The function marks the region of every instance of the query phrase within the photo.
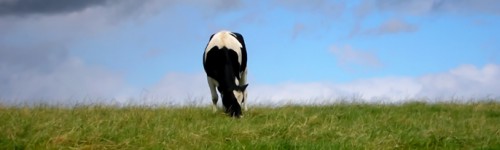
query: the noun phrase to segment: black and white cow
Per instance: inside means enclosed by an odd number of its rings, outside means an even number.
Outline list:
[[[217,108],[218,95],[216,91],[216,87],[221,95],[223,105],[227,114],[233,117],[242,117],[242,112],[241,107],[244,106],[244,109],[247,110],[246,103],[246,87],[248,86],[246,77],[247,73],[247,56],[245,44],[242,35],[238,33],[227,31],[220,31],[211,36],[204,53],[203,62],[204,70],[205,70],[212,97],[213,107],[213,111],[216,112]]]

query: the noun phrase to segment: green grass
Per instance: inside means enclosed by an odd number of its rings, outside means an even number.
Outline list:
[[[324,106],[286,106],[275,108],[258,107],[251,108],[242,119],[235,119],[225,116],[222,112],[212,113],[210,107],[155,108],[134,106],[120,108],[108,106],[79,106],[72,108],[66,108],[46,106],[28,107],[12,107],[0,106],[0,149],[500,149],[500,103],[490,102],[464,104],[444,103],[435,104],[409,103],[398,105],[362,104],[340,104]]]

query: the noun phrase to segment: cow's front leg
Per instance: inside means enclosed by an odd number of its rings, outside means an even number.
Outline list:
[[[207,77],[209,86],[210,87],[211,95],[213,104],[212,106],[214,114],[217,110],[218,95],[216,89],[217,85],[218,87],[218,82],[214,79],[210,77]]]

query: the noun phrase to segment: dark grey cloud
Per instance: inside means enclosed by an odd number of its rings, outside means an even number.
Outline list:
[[[419,30],[419,26],[412,24],[400,19],[390,19],[383,22],[379,25],[379,26],[371,28],[365,29],[361,29],[361,22],[357,22],[356,26],[352,29],[349,35],[349,37],[351,37],[361,35],[377,36],[393,34],[404,33],[408,33],[415,32]]]
[[[403,33],[414,32],[418,30],[419,29],[418,26],[408,23],[402,20],[396,19],[391,19],[393,20],[388,20],[384,22],[379,26],[375,28],[365,30],[360,34],[371,35],[379,35],[392,34]]]
[[[80,59],[69,55],[68,50],[64,47],[45,43],[25,46],[14,45],[8,46],[10,44],[0,42],[0,104],[33,104],[37,103],[56,104],[70,104],[83,103],[82,99],[86,97],[101,98],[118,98],[127,92],[131,92],[131,88],[126,83],[123,78],[123,75],[101,67],[89,65]]]
[[[0,0],[0,16],[4,16],[8,15],[17,16],[29,15],[38,14],[48,14],[67,13],[79,11],[83,10],[86,8],[95,6],[104,5],[114,0]]]
[[[208,4],[204,6],[208,6],[214,8],[215,10],[226,11],[238,9],[244,7],[244,3],[240,0],[218,0],[216,1],[209,1],[209,4]],[[201,1],[196,1],[193,3],[198,3]]]
[[[418,24],[411,24],[404,21],[405,18],[412,16],[431,16],[431,17],[443,15],[454,15],[467,16],[481,14],[500,15],[500,1],[496,0],[365,0],[353,7],[352,12],[355,18],[354,25],[348,37],[352,37],[358,35],[381,35],[406,32],[414,32],[419,30]],[[363,29],[363,23],[365,19],[379,13],[383,13],[390,18],[400,18],[396,20],[392,19],[385,22],[376,28],[368,29]]]
[[[341,1],[319,0],[275,0],[271,2],[276,6],[285,8],[293,11],[302,12],[306,12],[319,14],[329,18],[332,17],[338,17],[341,15],[345,8],[345,3]]]
[[[351,69],[354,66],[358,65],[358,66],[375,68],[384,66],[383,65],[383,64],[379,57],[376,54],[369,52],[357,49],[354,48],[349,45],[339,46],[335,45],[331,45],[330,51],[333,55],[337,61],[341,68]]]
[[[306,29],[306,28],[305,24],[301,23],[297,23],[293,26],[292,33],[292,39],[296,39],[299,35],[300,33],[305,31]]]
[[[148,19],[162,11],[172,12],[174,14],[163,16],[167,20],[171,20],[175,30],[185,31],[185,26],[190,25],[192,20],[177,12],[173,8],[180,6],[188,8],[210,17],[246,6],[240,1],[223,0],[211,1],[187,0],[104,0],[100,1],[92,0],[88,1],[54,0],[0,0],[0,104],[49,103],[75,104],[87,96],[95,101],[107,103],[112,99],[126,100],[131,97],[137,96],[136,90],[126,81],[124,72],[119,72],[100,64],[90,63],[73,53],[74,43],[106,34],[112,33],[124,23],[131,23],[140,27],[141,22]],[[163,49],[154,49],[148,48],[152,50],[144,54],[148,57],[165,53]],[[103,50],[85,49],[86,54],[103,52]],[[120,50],[106,49],[107,52]]]
[[[384,11],[392,11],[396,12],[412,14],[417,15],[425,15],[441,13],[448,13],[469,14],[473,14],[484,13],[489,14],[500,15],[500,1],[496,0],[407,0],[403,1],[399,0],[375,0],[373,4],[378,9]]]
[[[68,57],[68,51],[62,47],[53,45],[39,44],[41,45],[19,46],[12,46],[5,43],[0,43],[0,64],[3,69],[14,69],[10,71],[28,70],[35,69],[39,71],[48,71],[53,66],[62,62],[62,58]]]
[[[274,0],[270,1],[266,1],[266,6],[268,5],[274,9],[279,9],[291,12],[298,15],[295,18],[296,22],[292,24],[283,25],[289,27],[290,35],[291,39],[293,40],[304,35],[314,36],[317,37],[321,37],[321,33],[325,30],[329,29],[333,24],[341,18],[345,11],[346,7],[346,2],[339,0]]]
[[[52,103],[73,104],[87,96],[94,97],[117,97],[128,87],[121,74],[112,71],[97,65],[88,65],[84,60],[71,55],[70,48],[72,42],[111,28],[114,22],[107,21],[111,18],[117,18],[114,11],[118,8],[125,8],[122,3],[118,6],[108,6],[109,1],[65,1],[49,0],[45,1],[25,0],[2,0],[0,4],[0,34],[0,55],[0,103],[4,104],[45,103]],[[33,15],[38,17],[28,17]]]

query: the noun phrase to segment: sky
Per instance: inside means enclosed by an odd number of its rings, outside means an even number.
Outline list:
[[[9,105],[41,103],[50,104],[80,104],[84,103],[161,105],[210,104],[210,94],[202,63],[202,56],[210,35],[221,30],[228,30],[240,33],[244,36],[248,52],[249,105],[316,104],[324,104],[342,101],[382,102],[429,101],[475,101],[500,98],[500,5],[500,1],[494,0],[287,0],[93,0],[82,1],[50,0],[39,1],[26,0],[0,0],[0,104]]]

